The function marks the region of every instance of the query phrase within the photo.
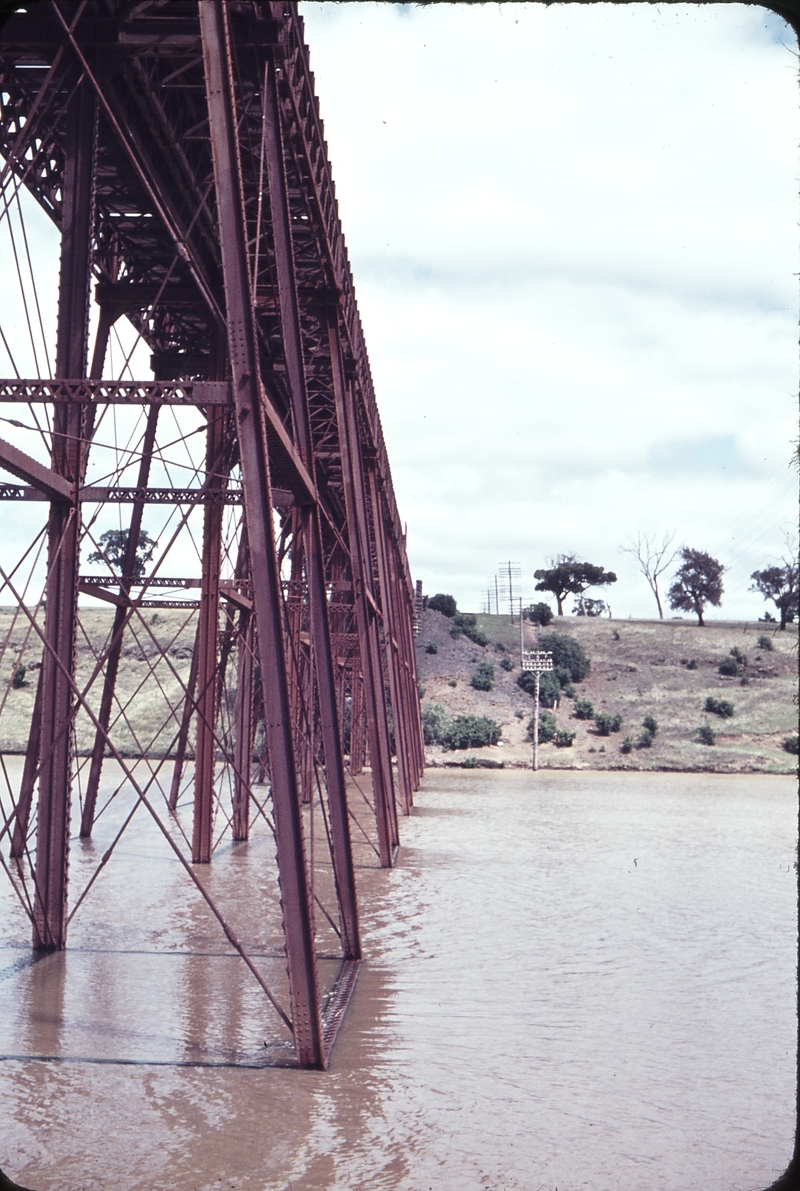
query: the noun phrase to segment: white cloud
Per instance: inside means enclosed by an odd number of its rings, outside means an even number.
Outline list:
[[[520,561],[532,596],[532,571],[556,552],[573,550],[620,573],[611,601],[616,615],[651,615],[652,597],[618,547],[630,531],[673,529],[685,543],[715,553],[728,567],[723,616],[760,615],[764,602],[747,592],[750,571],[779,556],[796,513],[796,481],[788,465],[795,428],[797,268],[795,39],[787,25],[765,10],[741,5],[437,5],[417,7],[364,4],[301,4],[400,508],[408,522],[411,568],[429,590],[452,590],[463,607],[479,607],[488,578],[503,557]]]

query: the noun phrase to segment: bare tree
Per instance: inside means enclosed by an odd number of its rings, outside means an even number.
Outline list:
[[[635,538],[629,534],[629,544],[619,548],[637,559],[641,572],[646,579],[655,597],[660,619],[664,618],[658,582],[659,576],[669,568],[679,551],[679,547],[671,548],[676,534],[665,532],[660,542],[656,537],[639,531]]]

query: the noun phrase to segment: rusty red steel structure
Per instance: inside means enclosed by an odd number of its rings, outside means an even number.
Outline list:
[[[61,250],[54,374],[0,380],[0,404],[13,425],[34,428],[0,444],[0,468],[15,480],[0,487],[5,502],[43,502],[44,526],[29,548],[47,549],[41,592],[23,582],[21,563],[2,559],[1,597],[26,635],[26,657],[42,659],[25,763],[1,832],[11,860],[2,862],[31,920],[35,949],[63,949],[76,904],[68,908],[71,823],[92,836],[105,763],[117,764],[217,919],[291,1030],[298,1064],[324,1067],[361,958],[351,826],[373,839],[382,866],[391,866],[398,841],[398,811],[408,813],[424,764],[413,640],[416,605],[300,17],[294,4],[264,2],[51,0],[13,14],[0,32],[0,144],[5,217],[24,187],[61,231]],[[267,818],[274,833],[290,1003],[283,1009],[201,877],[223,832],[246,841],[254,814]],[[158,763],[143,782],[117,731],[131,722],[117,690],[123,647],[132,637],[157,655],[178,695],[165,693]],[[341,969],[323,1015],[315,933],[315,897],[304,812],[316,799],[323,814],[336,906],[320,907],[339,938]],[[123,315],[150,350],[154,380],[107,378],[109,341]],[[162,653],[145,609],[185,611],[195,629],[188,674]],[[77,681],[76,644],[85,608],[107,607],[114,620],[87,681]],[[350,804],[353,782],[369,764],[374,826],[366,831]],[[90,723],[93,743],[84,756],[80,814],[74,805],[76,718]],[[193,779],[193,828],[184,839],[171,823],[188,773]],[[111,510],[121,530],[113,557],[99,533]],[[181,545],[194,526],[201,543],[193,558]],[[160,515],[155,555],[145,527]],[[131,431],[124,442],[108,411]]]

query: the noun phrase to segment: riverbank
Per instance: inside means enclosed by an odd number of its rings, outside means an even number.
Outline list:
[[[592,663],[588,676],[574,687],[578,698],[589,701],[596,711],[622,716],[620,731],[601,737],[593,720],[577,719],[574,700],[563,698],[554,712],[558,729],[576,733],[572,747],[562,749],[551,743],[540,745],[540,768],[739,773],[793,773],[798,759],[784,750],[783,742],[798,731],[797,680],[798,637],[796,625],[783,632],[765,623],[712,621],[702,628],[688,620],[638,621],[560,617],[544,631],[563,633],[579,642]],[[464,715],[487,716],[503,726],[498,745],[453,752],[432,744],[426,747],[426,764],[433,768],[459,766],[469,757],[480,767],[528,768],[533,748],[527,737],[534,699],[518,687],[520,630],[507,616],[477,616],[478,626],[490,643],[483,648],[462,636],[451,637],[452,622],[438,612],[424,611],[417,642],[417,661],[423,708],[439,704],[452,717]],[[477,691],[469,680],[483,661],[491,661],[495,674],[492,691]],[[717,667],[734,649],[747,659],[738,675],[722,676]],[[725,719],[704,710],[707,697],[734,704],[734,715]],[[646,715],[655,718],[659,728],[649,747],[638,747]],[[525,648],[536,648],[538,634],[533,626],[525,625]],[[697,732],[707,724],[714,735],[714,745],[703,744]],[[635,743],[630,752],[621,750],[626,736]],[[773,649],[759,647],[759,638],[767,636]],[[500,664],[505,657],[514,668],[506,672]]]

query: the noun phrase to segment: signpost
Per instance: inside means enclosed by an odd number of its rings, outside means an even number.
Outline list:
[[[538,770],[538,739],[539,717],[540,679],[541,674],[553,670],[552,654],[550,651],[530,650],[521,650],[521,667],[523,671],[533,672],[535,676],[535,703],[533,741],[533,771]]]

